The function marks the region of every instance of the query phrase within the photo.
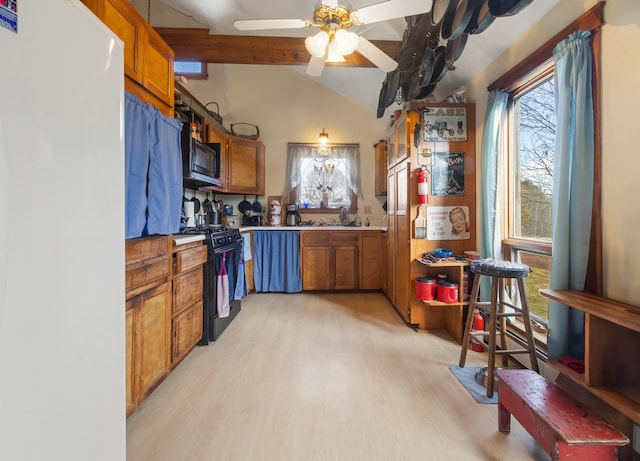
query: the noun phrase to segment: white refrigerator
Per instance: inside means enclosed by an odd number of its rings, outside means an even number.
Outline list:
[[[122,42],[77,0],[17,0],[17,32],[0,27],[0,459],[12,460],[117,461],[126,459],[124,296],[124,230],[123,55]]]

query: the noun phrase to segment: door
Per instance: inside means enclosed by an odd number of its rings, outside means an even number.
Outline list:
[[[395,306],[397,310],[406,321],[410,323],[410,313],[409,311],[410,299],[409,293],[411,284],[410,275],[410,231],[408,209],[409,165],[408,160],[396,166],[395,177],[397,195],[396,200],[396,217],[395,240],[396,253],[395,256],[395,298],[396,302]]]
[[[334,279],[333,288],[336,290],[354,290],[358,289],[358,284],[359,275],[358,266],[358,246],[351,244],[346,244],[342,245],[332,245],[332,250],[334,273]]]
[[[362,260],[361,269],[362,275],[360,288],[366,290],[376,290],[381,288],[382,269],[382,256],[384,252],[386,260],[386,245],[383,247],[381,232],[375,231],[364,231],[362,234]]]
[[[229,136],[227,163],[226,169],[228,176],[228,181],[225,188],[227,192],[245,193],[249,194],[251,193],[260,195],[264,193],[264,148],[263,144],[257,141],[234,136]]]
[[[302,266],[303,290],[331,290],[330,258],[330,247],[328,244],[325,246],[319,246],[304,245],[302,248]]]
[[[136,315],[139,315],[139,330],[135,333],[140,336],[136,341],[139,346],[139,350],[136,358],[139,362],[141,396],[143,400],[147,397],[169,372],[170,353],[169,349],[170,339],[170,295],[169,284],[165,283],[141,295],[140,305]]]

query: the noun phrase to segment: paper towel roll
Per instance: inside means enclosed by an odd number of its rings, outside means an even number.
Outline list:
[[[187,218],[186,227],[195,227],[196,224],[195,221],[194,202],[190,201],[187,201],[183,202],[183,207],[186,220]]]

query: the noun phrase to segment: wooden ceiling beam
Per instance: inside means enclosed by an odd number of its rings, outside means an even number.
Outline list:
[[[305,38],[226,35],[209,35],[208,29],[176,28],[154,28],[174,51],[176,60],[191,60],[212,63],[247,64],[292,65],[306,65],[311,57],[304,44]],[[336,65],[363,67],[376,67],[371,62],[355,51],[350,55],[345,57],[346,63],[326,63]],[[401,41],[387,41],[371,40],[371,42],[391,57],[395,57],[400,49]]]

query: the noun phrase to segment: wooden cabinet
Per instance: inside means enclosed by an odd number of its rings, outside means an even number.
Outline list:
[[[382,285],[384,266],[383,260],[386,260],[386,245],[383,240],[381,231],[362,231],[361,241],[362,245],[360,264],[361,271],[360,280],[360,289],[365,290],[380,290]]]
[[[324,231],[315,230],[311,231],[301,231],[301,259],[303,290],[307,291],[324,290],[358,290],[360,285],[360,231]]]
[[[359,279],[360,231],[333,231],[330,233],[331,243],[331,253],[332,259],[330,263],[332,271],[332,290],[357,290],[359,287]]]
[[[124,43],[124,68],[126,77],[125,82],[125,88],[142,100],[148,102],[157,107],[165,114],[173,115],[174,83],[174,55],[173,51],[127,0],[82,0],[88,8],[114,32]]]
[[[304,291],[331,290],[331,274],[330,263],[331,259],[330,238],[329,232],[313,231],[300,231],[301,253],[302,283]]]
[[[168,236],[130,240],[125,243],[126,263],[126,309],[125,313],[126,331],[126,394],[127,416],[132,413],[169,373],[170,355],[170,320],[171,300],[169,279],[170,267]]]
[[[461,341],[462,309],[451,309],[447,306],[424,303],[415,297],[415,279],[425,275],[425,267],[419,261],[424,253],[439,247],[452,249],[457,256],[468,250],[475,250],[476,233],[475,208],[476,204],[475,191],[476,164],[475,159],[475,108],[473,104],[439,104],[413,103],[406,106],[406,111],[386,133],[388,157],[387,192],[387,265],[386,293],[391,303],[406,322],[422,330],[447,329],[457,341]],[[464,194],[429,196],[426,212],[431,207],[443,207],[440,211],[445,213],[453,207],[465,205],[469,209],[470,233],[469,239],[445,240],[431,240],[423,238],[416,238],[412,231],[412,224],[418,213],[417,174],[419,168],[425,166],[430,170],[433,157],[429,153],[464,152]],[[466,140],[425,141],[423,136],[414,139],[415,131],[421,127],[422,108],[441,108],[443,113],[466,114]]]
[[[226,179],[223,185],[224,191],[230,193],[264,195],[264,177],[265,173],[264,154],[264,146],[261,142],[236,136],[229,135],[227,147],[226,158],[223,155],[223,174]]]
[[[386,230],[381,232],[380,257],[380,264],[379,269],[380,285],[383,292],[389,298],[388,289],[387,273],[388,271],[388,233]]]
[[[375,151],[375,196],[382,196],[387,195],[387,143],[383,140],[381,140],[374,145]]]
[[[203,329],[203,270],[202,265],[207,259],[207,247],[201,241],[179,245],[174,245],[172,253],[172,282],[171,337],[171,368],[175,367],[195,346],[202,339]]]

